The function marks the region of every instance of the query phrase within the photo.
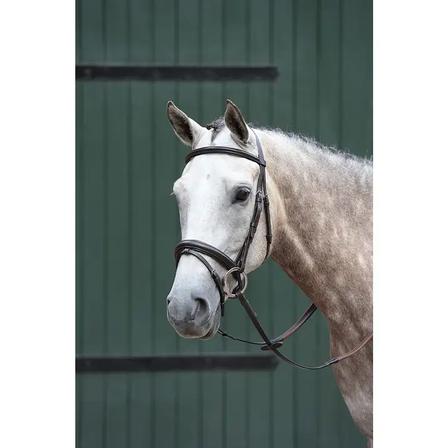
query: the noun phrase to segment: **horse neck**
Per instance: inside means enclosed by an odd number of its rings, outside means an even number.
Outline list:
[[[354,338],[370,330],[372,323],[372,170],[370,162],[340,155],[298,137],[291,137],[272,131],[262,131],[261,135],[268,165],[268,188],[274,211],[274,236],[271,256],[317,306],[328,320],[333,331],[348,331],[345,327],[348,323],[354,325]]]

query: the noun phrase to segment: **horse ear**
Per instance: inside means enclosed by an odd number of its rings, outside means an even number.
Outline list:
[[[169,121],[175,133],[182,143],[189,146],[193,146],[200,136],[206,129],[190,118],[171,101],[168,101],[167,106],[167,113]]]
[[[245,144],[248,140],[249,136],[248,126],[247,126],[243,116],[239,109],[231,100],[227,99],[226,104],[226,108],[224,118],[226,125],[234,136],[236,136],[239,140]]]

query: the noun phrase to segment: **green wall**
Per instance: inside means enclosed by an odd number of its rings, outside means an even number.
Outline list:
[[[172,99],[197,121],[207,122],[223,113],[225,98],[233,98],[251,122],[308,134],[327,144],[331,144],[367,157],[372,151],[372,0],[243,0],[77,0],[77,64],[216,65],[277,65],[280,74],[276,81],[179,82],[109,81],[77,81],[77,356],[92,356],[176,354],[180,353],[253,352],[252,348],[217,338],[206,343],[180,339],[166,321],[164,303],[174,275],[173,249],[180,236],[175,201],[169,196],[172,184],[181,172],[185,150],[173,135],[166,119],[166,101]],[[337,389],[331,371],[303,372],[281,364],[276,370],[264,372],[77,373],[77,446],[82,448],[113,447],[191,448],[282,447],[361,447],[366,442],[355,427]],[[252,275],[248,295],[271,333],[282,332],[310,302],[275,264],[269,262]],[[308,363],[318,362],[328,357],[328,335],[324,318],[315,316],[300,336],[285,345],[286,354]],[[257,338],[245,315],[236,302],[228,304],[224,326],[241,335]]]

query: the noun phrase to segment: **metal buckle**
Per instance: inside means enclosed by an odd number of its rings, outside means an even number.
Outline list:
[[[247,287],[248,282],[247,280],[247,276],[245,272],[240,272],[240,268],[238,267],[233,267],[224,275],[223,280],[223,291],[227,298],[233,298],[240,294],[244,293]],[[240,275],[243,283],[243,285],[241,289],[234,293],[229,284],[228,283],[228,279],[234,272],[239,272]]]

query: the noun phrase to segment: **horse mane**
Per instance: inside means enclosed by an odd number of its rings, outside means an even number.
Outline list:
[[[283,138],[288,140],[288,143],[303,150],[304,149],[310,152],[320,153],[321,155],[326,156],[335,157],[343,161],[350,163],[351,162],[364,166],[371,167],[373,162],[372,157],[362,157],[341,149],[339,149],[334,146],[328,146],[321,143],[314,138],[301,133],[297,133],[283,130],[278,128],[261,127],[251,124],[249,125],[254,129],[259,130],[278,137]]]
[[[300,133],[288,132],[278,128],[271,128],[258,125],[254,123],[247,123],[251,128],[266,133],[275,138],[277,142],[283,140],[284,144],[281,144],[282,150],[290,149],[292,153],[297,153],[297,149],[303,154],[305,154],[314,159],[318,159],[322,165],[322,169],[325,166],[330,167],[331,171],[337,170],[342,174],[346,174],[350,173],[356,177],[359,176],[365,179],[369,179],[368,183],[371,183],[373,172],[373,168],[372,157],[366,158],[356,155],[347,151],[341,150],[333,146],[327,146],[319,142],[313,138]],[[226,126],[224,119],[222,115],[206,125],[207,129],[212,130],[212,134],[211,141],[213,142],[217,136]]]

